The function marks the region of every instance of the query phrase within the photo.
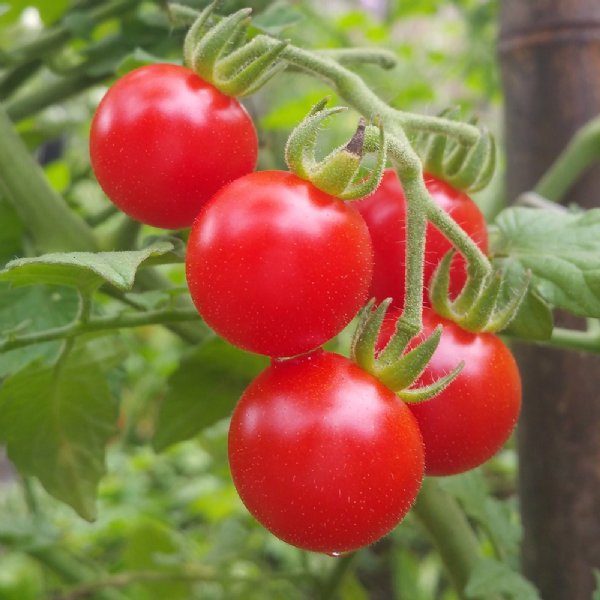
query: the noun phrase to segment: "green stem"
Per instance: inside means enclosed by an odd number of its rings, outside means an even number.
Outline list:
[[[483,276],[489,274],[492,270],[490,262],[474,241],[470,237],[454,220],[451,216],[432,200],[427,202],[427,217],[455,247],[465,258],[470,266],[474,267]]]
[[[314,51],[316,54],[325,58],[334,60],[343,65],[370,64],[386,69],[393,69],[397,64],[397,55],[393,52],[385,49],[363,48],[338,48],[336,49],[326,49]]]
[[[434,132],[440,132],[455,138],[463,143],[471,144],[479,139],[480,133],[477,128],[469,124],[432,117],[412,114],[397,110],[391,107],[375,94],[358,75],[348,70],[334,60],[329,59],[313,52],[290,45],[283,50],[281,57],[290,64],[322,80],[335,89],[346,102],[367,118],[379,117],[386,129],[392,129],[394,125],[409,129],[419,129]],[[277,40],[266,38],[268,44],[273,45]]]
[[[427,531],[440,554],[452,581],[461,598],[465,598],[464,591],[475,566],[480,559],[479,546],[478,541],[465,515],[455,500],[448,494],[442,490],[434,480],[426,478],[420,493],[413,508],[413,512]]]
[[[68,340],[89,333],[137,327],[147,325],[178,323],[196,321],[201,321],[196,308],[170,308],[172,309],[157,310],[138,313],[125,313],[114,316],[93,317],[86,321],[76,320],[67,325],[39,332],[31,333],[13,337],[0,342],[0,353],[40,343],[61,340]],[[204,336],[207,331],[204,327]],[[199,341],[197,335],[195,341]]]
[[[595,331],[585,331],[573,330],[565,328],[555,327],[553,331],[551,339],[535,342],[541,345],[578,351],[582,351],[600,355],[600,334]]]
[[[587,168],[600,159],[600,117],[596,117],[578,130],[569,143],[535,186],[534,191],[549,200],[560,201],[566,192]]]
[[[14,97],[4,104],[4,109],[12,121],[16,122],[25,119],[50,106],[66,100],[92,86],[105,80],[109,74],[105,73],[97,75],[91,75],[82,72],[70,75],[44,85],[43,89],[35,90],[27,94]]]
[[[92,231],[79,216],[72,212],[62,198],[50,186],[41,168],[33,158],[14,128],[5,110],[0,105],[0,186],[7,199],[14,207],[22,222],[26,224],[37,248],[49,252],[62,250],[66,247],[72,250],[96,250],[96,242]]]
[[[0,79],[0,99],[4,98],[15,91],[19,86],[36,73],[42,64],[42,59],[35,59],[20,64],[11,68],[4,73]]]
[[[423,291],[424,287],[424,258],[427,221],[426,216],[426,207],[429,196],[423,182],[422,174],[419,170],[418,175],[410,178],[403,177],[401,181],[407,199],[406,248],[405,295],[405,303],[401,319],[408,327],[404,341],[404,346],[421,330],[422,326]]]
[[[321,587],[319,596],[320,600],[333,600],[335,597],[343,580],[350,568],[358,552],[351,552],[335,559],[337,561],[335,565],[329,573],[327,578]]]

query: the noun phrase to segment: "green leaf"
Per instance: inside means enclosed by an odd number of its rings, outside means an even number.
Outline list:
[[[254,17],[251,23],[263,32],[273,36],[277,36],[286,29],[296,25],[304,19],[302,13],[288,2],[281,0],[276,0],[264,11]]]
[[[33,363],[6,380],[0,391],[0,437],[6,444],[8,456],[22,474],[37,477],[49,493],[72,507],[86,520],[95,519],[95,502],[98,483],[105,472],[105,445],[116,430],[117,404],[111,394],[103,371],[117,364],[123,359],[113,343],[104,341],[86,346],[82,345],[74,347],[58,369]]]
[[[243,390],[258,373],[267,366],[268,362],[265,357],[249,354],[228,344],[220,338],[213,338],[201,346],[185,359],[169,380],[169,388],[160,410],[155,436],[153,442],[154,448],[160,451],[172,444],[193,437],[203,429],[229,416]]]
[[[506,565],[491,559],[482,559],[476,565],[465,589],[466,598],[489,598],[502,593],[508,598],[516,600],[541,600],[536,588],[520,574]]]
[[[0,283],[0,338],[5,337],[12,331],[17,330],[20,334],[37,332],[65,325],[74,319],[78,311],[79,301],[76,291],[70,288],[60,287],[35,286],[24,288],[11,288],[7,283]],[[20,370],[35,359],[46,362],[56,357],[60,346],[60,342],[47,342],[5,352],[0,355],[0,378]]]
[[[34,258],[17,259],[8,263],[3,271],[0,271],[0,280],[9,281],[18,286],[45,283],[75,287],[89,294],[106,282],[122,290],[131,290],[137,271],[142,265],[159,264],[174,258],[167,256],[173,249],[173,243],[162,241],[153,244],[143,250],[116,252],[100,252],[96,253],[86,252],[58,253],[47,254]]]
[[[583,212],[552,211],[521,207],[514,207],[502,211],[498,216],[495,223],[497,230],[492,238],[491,252],[497,265],[504,269],[512,279],[522,279],[526,270],[531,270],[534,286],[543,299],[552,306],[564,309],[578,316],[600,317],[600,209],[593,209]]]

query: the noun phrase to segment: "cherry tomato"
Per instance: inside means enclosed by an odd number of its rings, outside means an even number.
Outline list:
[[[188,242],[186,271],[189,289],[196,307],[209,326],[230,342],[244,349],[269,356],[291,356],[314,349],[337,334],[347,325],[367,299],[372,270],[372,249],[368,229],[356,209],[288,172],[262,170],[236,180],[218,192],[201,212],[193,225]]]
[[[202,205],[222,186],[254,169],[257,158],[257,135],[251,119],[241,104],[235,99],[227,96],[186,68],[170,64],[153,64],[131,71],[112,86],[99,105],[91,125],[90,152],[92,167],[101,186],[113,203],[134,219],[157,227],[177,228],[190,226]]]
[[[390,296],[393,300],[392,306],[402,307],[404,303],[405,287],[406,199],[396,172],[390,169],[385,172],[381,184],[373,194],[354,203],[365,220],[371,233],[374,251],[374,269],[370,295],[380,302]],[[465,194],[453,188],[441,180],[429,175],[425,175],[425,184],[434,201],[453,217],[477,244],[485,254],[488,250],[488,243],[486,223],[482,213],[474,202]],[[426,286],[436,267],[444,255],[451,249],[452,245],[433,225],[428,224],[426,237],[424,277]],[[466,268],[464,258],[458,254],[454,257],[451,267],[450,288],[450,298],[456,297],[466,282]],[[428,295],[424,291],[424,305],[430,306]]]
[[[252,515],[277,537],[295,546],[316,552],[341,553],[373,543],[394,528],[409,510],[421,485],[423,473],[423,448],[419,430],[407,406],[391,391],[347,358],[317,349],[314,353],[291,359],[275,361],[253,381],[244,393],[233,414],[229,434],[229,461],[234,482],[242,500]]]
[[[464,368],[445,390],[431,399],[408,405],[420,427],[425,447],[425,470],[428,475],[451,475],[469,470],[485,462],[497,452],[509,437],[517,422],[521,405],[521,382],[518,367],[511,353],[498,336],[490,333],[473,333],[463,330],[457,325],[440,317],[430,309],[426,309],[423,316],[424,328],[418,339],[422,339],[430,334],[439,323],[444,327],[440,342],[430,362],[415,385],[428,385],[452,371],[462,360],[465,364]],[[391,335],[400,312],[392,311],[384,322],[380,337],[381,346]]]

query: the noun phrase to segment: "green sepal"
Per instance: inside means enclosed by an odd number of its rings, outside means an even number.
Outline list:
[[[365,370],[372,373],[376,370],[376,347],[379,334],[386,312],[391,303],[392,299],[388,298],[374,308],[376,300],[372,299],[360,312],[356,329],[353,337],[351,349],[351,355],[354,361]]]
[[[457,367],[452,372],[429,385],[412,389],[407,389],[397,392],[397,395],[404,401],[408,403],[418,403],[430,399],[443,391],[460,373],[464,367],[465,363],[461,361]]]
[[[414,139],[413,144],[423,164],[423,168],[426,173],[439,177],[457,189],[467,192],[473,192],[483,189],[489,182],[494,172],[496,155],[494,138],[488,130],[480,126],[480,135],[475,143],[471,145],[464,145],[440,133],[420,133]],[[446,119],[456,121],[460,119],[460,111],[455,108],[443,110],[439,116]],[[477,119],[473,118],[468,120],[472,125],[477,126]]]
[[[395,364],[388,365],[377,370],[378,379],[388,387],[393,390],[403,390],[413,384],[416,379],[422,374],[435,351],[441,338],[443,327],[439,324],[427,339],[411,350],[402,355]]]
[[[377,143],[373,142],[373,126],[369,127],[370,139],[369,145],[376,154],[376,164],[368,177],[356,181],[359,175],[364,153],[364,143],[367,126],[365,120],[361,118],[354,135],[348,143],[335,149],[322,159],[317,161],[315,154],[318,133],[324,119],[347,108],[339,107],[325,110],[326,100],[313,107],[307,116],[291,133],[287,141],[285,151],[285,159],[290,170],[300,177],[309,181],[319,189],[343,200],[350,200],[364,197],[377,189],[383,175],[386,159],[386,147],[384,134],[381,127],[377,127],[378,133]]]
[[[287,67],[287,63],[280,58],[288,43],[263,35],[257,35],[248,41],[251,8],[243,8],[228,16],[218,18],[213,14],[217,1],[208,5],[199,15],[188,31],[184,43],[184,62],[203,79],[211,83],[225,94],[232,96],[244,96],[254,92],[276,74]]]
[[[414,401],[423,400],[431,397],[446,387],[449,382],[460,372],[461,365],[450,374],[427,386],[420,388],[410,388],[426,368],[438,345],[444,328],[440,324],[426,339],[408,351],[405,351],[408,342],[415,336],[408,332],[415,333],[411,323],[406,323],[401,316],[396,323],[396,330],[382,351],[377,352],[377,344],[388,307],[392,301],[389,297],[377,306],[371,300],[361,311],[351,347],[351,357],[360,367],[375,377],[402,398],[406,397]]]
[[[470,273],[460,294],[453,302],[448,298],[449,288],[450,268],[454,251],[449,251],[440,262],[431,278],[429,288],[429,297],[435,311],[441,316],[456,323],[466,330],[474,332],[496,332],[506,328],[512,320],[516,316],[527,293],[530,279],[529,273],[524,279],[522,283],[516,291],[512,293],[506,302],[500,304],[500,300],[503,283],[503,272],[495,271],[482,278]]]

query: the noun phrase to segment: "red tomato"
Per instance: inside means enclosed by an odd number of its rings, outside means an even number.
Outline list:
[[[311,184],[288,172],[262,170],[236,180],[218,192],[202,211],[194,223],[188,242],[186,273],[189,289],[196,306],[208,325],[230,342],[244,349],[269,356],[291,356],[314,349],[337,334],[347,325],[367,299],[372,270],[372,248],[368,230],[359,213],[351,206],[319,190]]]
[[[368,225],[372,237],[374,252],[374,269],[370,295],[379,302],[389,297],[393,298],[392,306],[403,307],[405,292],[406,200],[396,172],[390,169],[385,172],[381,184],[373,194],[354,203]],[[488,243],[486,223],[482,213],[474,202],[465,194],[453,188],[444,182],[430,175],[425,175],[425,185],[436,203],[452,216],[486,254],[488,250]],[[432,224],[427,226],[424,277],[426,286],[440,260],[453,246]],[[466,268],[464,258],[458,254],[454,257],[451,267],[450,292],[451,299],[457,296],[466,281]],[[430,306],[428,295],[424,292],[424,305]]]
[[[472,333],[463,330],[453,322],[442,319],[431,310],[426,310],[423,315],[424,327],[419,339],[426,337],[441,323],[444,328],[440,342],[429,364],[415,385],[427,385],[452,371],[460,361],[466,362],[463,370],[447,388],[432,399],[408,405],[420,427],[425,447],[425,468],[427,475],[450,475],[463,472],[478,466],[493,456],[508,439],[517,422],[521,405],[521,383],[519,371],[511,352],[496,335],[488,333]],[[381,345],[385,344],[393,332],[396,320],[401,315],[400,311],[390,313],[384,322],[380,338]]]
[[[319,350],[311,354],[283,361],[275,361],[253,381],[244,393],[233,414],[229,435],[229,461],[234,482],[242,500],[252,515],[277,537],[295,546],[316,552],[335,553],[351,551],[374,542],[393,529],[409,510],[419,490],[423,474],[423,449],[419,430],[408,408],[386,387],[345,357]]]
[[[133,218],[156,227],[177,228],[190,226],[202,205],[222,186],[254,169],[257,158],[257,135],[249,115],[237,100],[227,96],[186,68],[169,64],[153,64],[136,69],[117,81],[103,98],[92,121],[90,139],[90,154],[93,169],[101,186],[109,198],[124,212]]]

